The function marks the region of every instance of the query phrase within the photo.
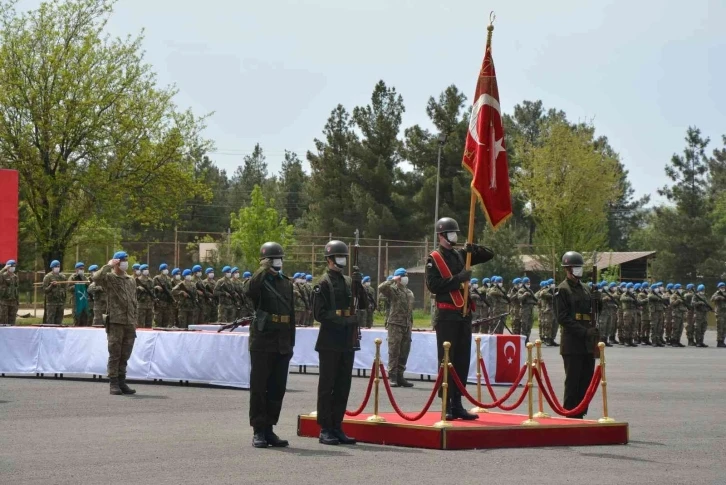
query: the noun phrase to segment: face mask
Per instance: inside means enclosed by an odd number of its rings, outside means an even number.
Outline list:
[[[531,285],[528,283],[524,285],[526,286],[525,287],[529,289]]]
[[[52,269],[52,272],[56,274],[58,274],[60,272],[60,268],[58,267],[56,267]]]
[[[276,258],[271,260],[271,264],[273,269],[279,272],[282,268],[283,264],[283,260],[280,258]]]
[[[477,289],[478,288],[478,284],[473,284],[470,286],[474,289]]]
[[[339,268],[343,268],[347,266],[347,258],[345,257],[335,257],[335,265],[339,267]]]
[[[503,285],[503,283],[497,283],[497,286],[501,288]]]
[[[207,275],[208,279],[213,279],[215,275],[213,274],[215,273],[210,273]]]
[[[185,275],[185,281],[191,281],[191,277],[192,279],[191,275],[187,275],[186,277]]]
[[[633,293],[634,289],[633,288],[629,288],[628,290],[627,288],[628,293]]]
[[[141,274],[141,271],[139,270],[134,270],[135,275],[137,275],[137,276]]]
[[[548,286],[553,289],[556,287],[554,286],[556,285],[552,284]]]
[[[583,268],[581,267],[574,267],[572,271],[574,276],[578,278],[582,277],[583,273]]]
[[[240,276],[239,273],[234,273],[233,277],[235,278],[233,279],[239,279]]]
[[[365,287],[370,287],[370,282],[367,282],[365,283],[364,284]]]
[[[8,267],[8,272],[10,273],[14,273],[15,271],[15,267],[11,266],[12,267]]]
[[[231,278],[231,273],[225,273],[225,278]]]
[[[195,276],[200,277],[202,276],[202,272],[197,272],[195,275]]]
[[[407,276],[403,276],[401,279],[401,284],[406,287],[409,281],[409,277]]]
[[[144,276],[148,276],[149,274],[149,270],[143,270],[142,273]]]
[[[703,295],[704,293],[704,291],[698,291],[699,295]]]
[[[175,275],[174,278],[176,280],[180,280],[181,278],[181,276],[179,275]]]
[[[126,261],[124,261],[119,263],[119,267],[122,271],[126,271],[128,268],[128,262]]]
[[[163,276],[164,275],[168,275],[169,271],[166,269],[162,271]]]

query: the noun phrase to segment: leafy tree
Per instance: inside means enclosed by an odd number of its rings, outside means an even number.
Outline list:
[[[253,267],[257,263],[260,248],[265,242],[272,241],[277,242],[286,248],[293,243],[293,226],[287,223],[287,219],[279,214],[277,210],[273,208],[274,200],[265,201],[261,187],[257,184],[252,190],[250,204],[242,209],[236,214],[231,214],[231,226],[232,230],[231,239],[232,244],[241,251],[241,261],[248,267]]]
[[[495,256],[491,261],[481,265],[473,266],[473,271],[474,277],[481,278],[489,277],[493,275],[501,276],[506,281],[510,281],[517,276],[521,276],[524,272],[524,267],[521,257],[521,253],[518,247],[518,242],[521,241],[525,234],[525,229],[516,227],[510,224],[507,224],[495,232],[488,226],[482,233],[482,243],[494,250]]]
[[[169,223],[185,200],[205,191],[193,179],[193,161],[187,156],[190,146],[208,147],[209,143],[199,137],[205,123],[190,112],[179,112],[173,102],[176,89],[157,87],[154,71],[143,61],[142,36],[114,40],[103,32],[112,11],[114,0],[75,0],[43,3],[35,10],[19,14],[14,8],[14,2],[0,2],[0,157],[4,166],[18,170],[21,178],[21,198],[27,206],[30,225],[45,262],[62,257],[73,235],[93,214],[118,225],[131,217],[143,225],[164,225]]]

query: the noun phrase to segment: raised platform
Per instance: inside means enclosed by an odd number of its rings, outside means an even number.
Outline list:
[[[503,413],[489,413],[479,414],[479,419],[472,421],[454,420],[450,428],[437,428],[433,426],[440,418],[440,412],[429,412],[421,420],[414,422],[405,421],[394,413],[380,414],[386,419],[386,423],[373,423],[366,421],[370,414],[364,414],[354,417],[346,417],[343,424],[345,433],[364,443],[446,450],[559,446],[584,446],[628,444],[629,432],[627,423],[611,423],[601,424],[596,421],[560,418],[548,418],[536,419],[541,424],[533,426],[524,426],[520,424],[527,419],[526,415]],[[314,416],[300,415],[298,419],[298,436],[318,438],[320,429]]]

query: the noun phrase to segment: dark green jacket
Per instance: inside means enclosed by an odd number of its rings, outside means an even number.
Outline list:
[[[555,296],[557,313],[557,321],[562,327],[560,350],[560,355],[576,355],[593,354],[596,341],[588,338],[588,329],[593,327],[591,320],[584,319],[583,315],[591,316],[591,296],[588,288],[580,282],[573,282],[566,278],[557,288],[557,292]]]
[[[293,286],[289,278],[281,274],[274,275],[269,272],[269,266],[262,265],[254,274],[247,285],[246,296],[256,310],[261,309],[268,314],[263,330],[259,330],[257,324],[253,323],[250,328],[250,336],[249,351],[278,352],[282,354],[292,354],[295,343],[295,328],[293,290]],[[283,316],[288,316],[289,322],[273,322],[272,315]],[[270,290],[268,286],[273,287],[277,294]]]

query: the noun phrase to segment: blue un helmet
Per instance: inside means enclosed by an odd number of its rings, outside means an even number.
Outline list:
[[[470,281],[470,285],[478,284],[478,282],[479,282],[477,278],[471,278]]]
[[[294,273],[293,278],[295,280],[299,278],[300,277],[300,273],[298,272],[296,273]]]
[[[146,264],[142,264],[139,269],[142,271],[150,269],[148,268],[150,267]]]
[[[82,262],[78,262],[75,264],[75,268],[76,270],[81,269],[85,269],[85,264]]]
[[[634,283],[626,283],[625,286],[626,289],[632,289],[634,285],[632,284]]]
[[[700,292],[704,292],[705,290],[705,285],[701,284],[699,284],[697,288],[697,291]]]
[[[540,288],[545,288],[547,286],[548,282],[547,280],[543,280],[542,282],[541,280],[539,284]]]
[[[619,284],[619,288],[625,289],[627,287],[627,283],[626,282],[622,282]]]
[[[182,273],[182,277],[191,276],[192,272],[190,269],[185,269]]]
[[[225,266],[222,268],[222,272],[225,273],[231,272],[231,267],[229,266]]]
[[[650,287],[650,285],[646,282],[645,282],[641,284],[641,290],[648,290]]]
[[[392,277],[394,276],[391,275],[387,276],[386,280],[389,281],[390,281],[394,278]]]
[[[60,267],[60,262],[57,260],[53,260],[50,264],[50,268]]]
[[[112,259],[125,260],[129,259],[128,258],[128,254],[126,252],[122,251],[115,252]]]
[[[403,268],[397,268],[394,273],[394,277],[398,276],[401,277],[406,276],[407,273],[405,269]]]
[[[192,268],[192,273],[202,272],[202,268],[201,265],[194,265]]]
[[[641,284],[640,283],[636,283],[633,285],[633,289],[636,291],[639,291],[641,287]]]
[[[617,285],[618,284],[614,282],[610,282],[612,283],[609,283],[608,288],[611,289],[615,288]]]
[[[682,288],[680,283],[677,283],[673,285],[673,289],[676,290],[680,290]]]
[[[168,265],[165,263],[161,263],[159,267],[159,271],[168,270]]]
[[[671,283],[667,283],[666,288],[667,291],[671,291],[673,289],[674,285]]]
[[[214,272],[214,269],[210,267],[209,267],[205,270],[205,274],[207,275]]]
[[[689,282],[686,286],[686,289],[689,290],[693,290],[694,288],[694,284],[690,283]]]
[[[503,284],[503,277],[499,276],[497,276],[497,283],[499,284]]]
[[[252,275],[251,272],[247,271],[246,270],[243,274],[243,278],[251,278]]]
[[[482,284],[489,285],[491,281],[490,278],[483,278],[482,280]]]
[[[717,284],[717,288],[722,288],[726,287],[726,283],[722,282],[720,282]]]
[[[312,282],[313,276],[310,274],[306,274],[305,277],[306,281],[310,282],[311,280]]]
[[[516,278],[513,280],[513,284],[516,285],[521,284],[521,278]]]
[[[362,281],[363,283],[370,282],[371,280],[370,276],[366,276],[364,277],[363,277]]]
[[[134,263],[136,264],[132,265],[132,269],[135,270],[139,270],[140,268],[140,264],[138,263]]]
[[[98,266],[94,264],[95,265],[92,265],[88,268],[90,272],[93,272],[98,270]]]
[[[237,273],[239,272],[239,268],[237,267],[232,267],[231,269],[231,273]]]
[[[522,283],[525,284],[530,283],[530,279],[528,277],[524,277],[523,279],[522,277]]]
[[[180,269],[178,268],[174,268],[171,273],[173,275],[171,276],[179,275],[180,273]]]

